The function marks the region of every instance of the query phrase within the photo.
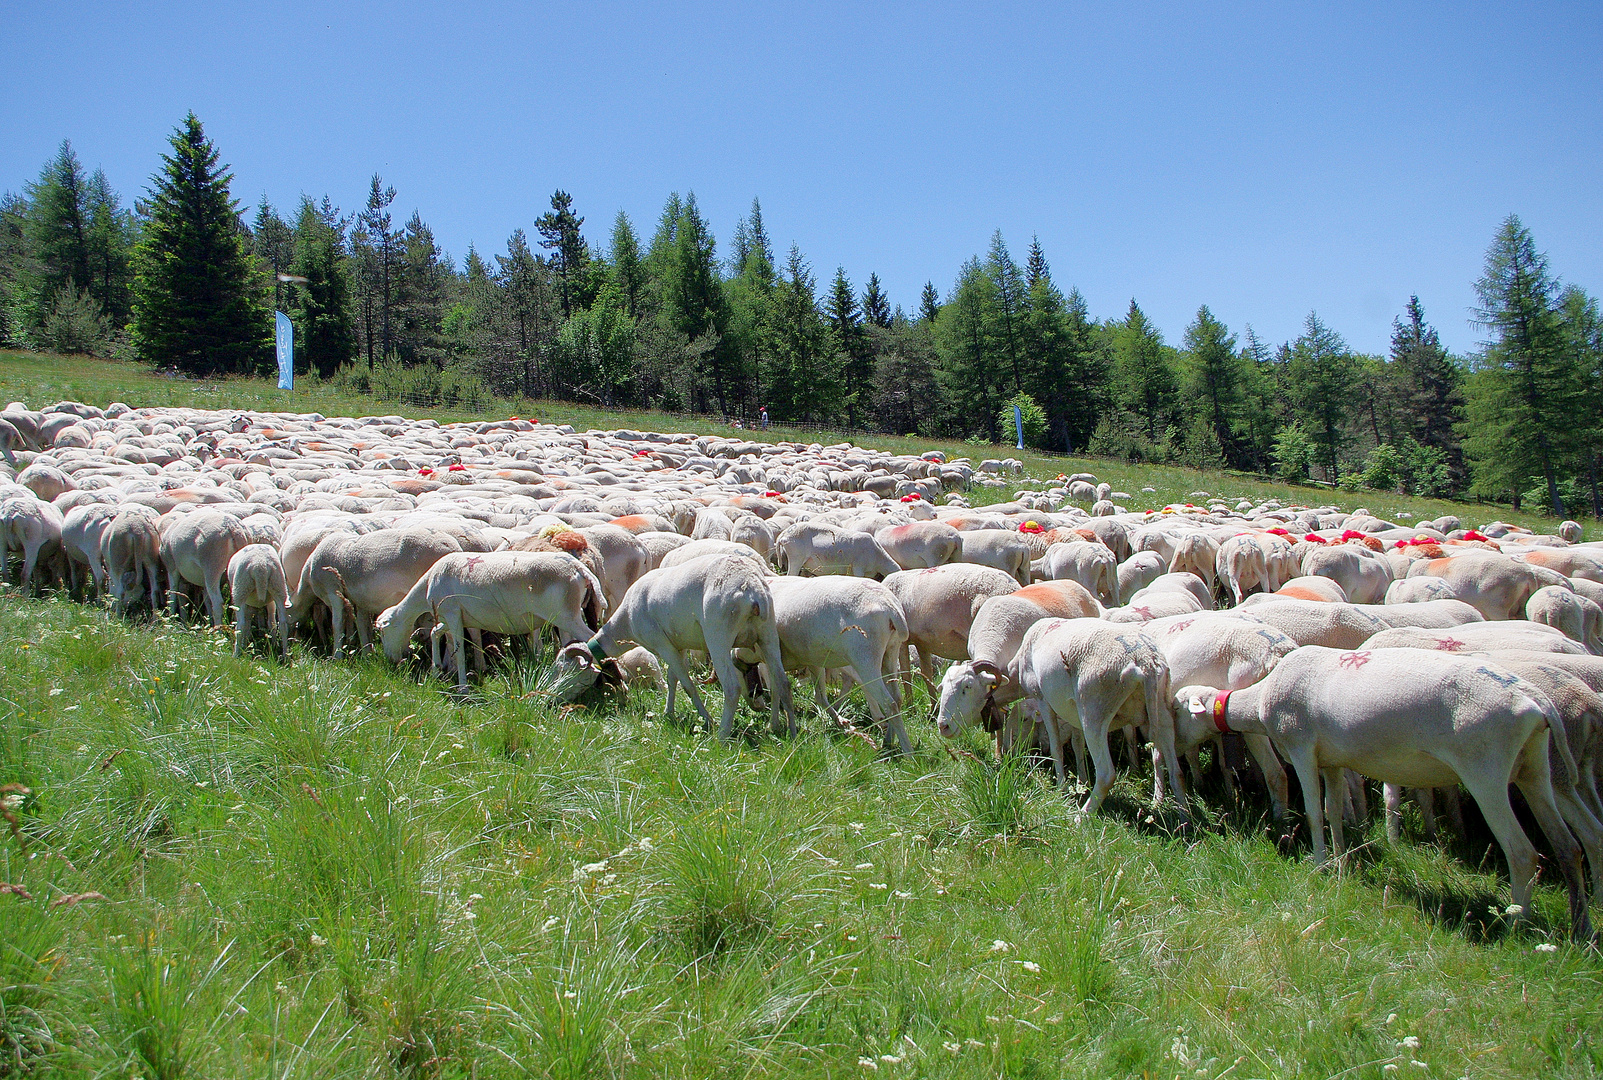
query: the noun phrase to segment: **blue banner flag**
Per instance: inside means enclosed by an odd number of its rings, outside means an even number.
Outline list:
[[[279,370],[278,389],[291,390],[293,385],[293,326],[288,316],[281,312],[275,312],[277,361]]]
[[[1015,403],[1014,411],[1017,439],[1017,447],[1020,451],[1024,449],[1024,437],[1022,423],[1022,414],[1020,406]]]

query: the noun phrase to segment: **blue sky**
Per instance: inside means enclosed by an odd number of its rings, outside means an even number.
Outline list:
[[[1019,258],[1038,235],[1061,286],[1079,286],[1097,317],[1122,316],[1133,296],[1175,345],[1199,305],[1273,343],[1294,337],[1311,309],[1362,351],[1385,352],[1392,320],[1415,292],[1450,348],[1473,349],[1472,284],[1498,221],[1518,212],[1564,281],[1603,291],[1603,4],[1344,5],[684,4],[43,4],[0,0],[0,188],[21,189],[65,137],[129,199],[143,192],[173,126],[193,108],[234,169],[236,198],[292,209],[303,192],[354,208],[375,171],[397,189],[400,218],[418,209],[452,255],[500,251],[513,228],[531,229],[555,187],[571,192],[591,240],[603,240],[620,208],[647,238],[669,191],[694,191],[725,250],[735,222],[756,195],[780,252],[796,242],[825,282],[840,264],[859,288],[875,270],[894,301],[912,309],[926,279],[945,289],[998,228]]]

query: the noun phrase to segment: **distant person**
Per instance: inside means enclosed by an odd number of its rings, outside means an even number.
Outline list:
[[[769,426],[769,415],[765,405],[760,408],[759,414],[760,426],[762,430],[767,430]]]

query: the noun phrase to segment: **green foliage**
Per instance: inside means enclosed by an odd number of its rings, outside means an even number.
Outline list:
[[[1140,418],[1147,440],[1155,445],[1173,421],[1180,387],[1167,349],[1161,336],[1133,299],[1126,317],[1113,331],[1113,361],[1110,375],[1114,397],[1124,409]]]
[[[1316,313],[1310,312],[1305,321],[1303,334],[1291,345],[1287,372],[1298,419],[1304,423],[1313,448],[1310,463],[1321,466],[1327,479],[1333,482],[1339,477],[1343,452],[1350,440],[1347,421],[1356,371],[1354,361],[1343,338],[1320,321]]]
[[[153,366],[172,365],[189,374],[249,373],[267,368],[270,322],[262,305],[253,265],[238,227],[238,207],[229,194],[230,172],[218,163],[218,151],[205,134],[200,122],[191,112],[170,139],[172,153],[163,157],[164,167],[151,194],[147,223],[138,250],[134,297],[133,343],[139,357]]]
[[[1000,430],[1017,438],[1014,408],[1018,406],[1023,428],[1024,443],[1027,448],[1046,449],[1048,437],[1048,420],[1045,412],[1030,394],[1018,393],[1004,403],[998,416],[998,425]]]
[[[340,217],[325,197],[321,208],[303,197],[294,233],[294,274],[308,280],[295,290],[294,319],[298,336],[295,353],[298,369],[316,371],[321,378],[328,378],[356,356],[357,344],[350,308],[349,269]]]
[[[1306,481],[1315,451],[1315,444],[1298,421],[1282,429],[1275,435],[1273,457],[1276,473],[1280,479],[1294,483]]]
[[[1407,463],[1404,454],[1388,444],[1383,443],[1375,447],[1367,457],[1361,474],[1364,487],[1380,491],[1396,491],[1403,482],[1407,472]]]
[[[99,356],[112,356],[115,339],[111,321],[88,290],[64,287],[57,291],[40,327],[31,336],[34,342],[42,348],[59,353],[82,353]]]

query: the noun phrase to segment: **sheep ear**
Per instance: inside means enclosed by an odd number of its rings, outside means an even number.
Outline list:
[[[1189,699],[1188,709],[1193,715],[1197,715],[1206,711],[1206,708],[1199,697],[1194,696]]]

